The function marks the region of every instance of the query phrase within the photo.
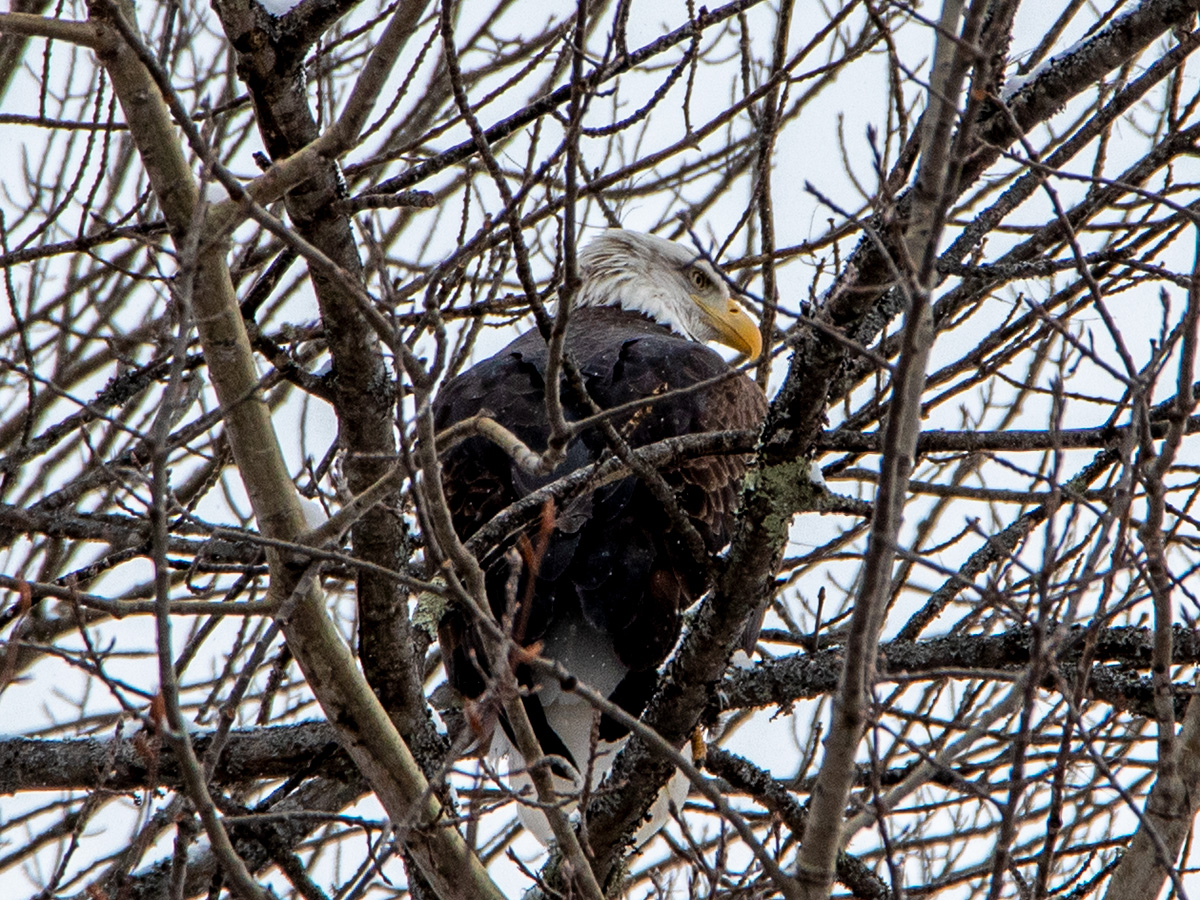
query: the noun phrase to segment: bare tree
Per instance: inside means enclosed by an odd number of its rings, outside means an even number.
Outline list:
[[[828,7],[782,0],[697,4],[309,0],[270,12],[252,0],[154,4],[16,1],[0,18],[0,239],[6,318],[0,319],[0,710],[0,875],[9,896],[317,898],[584,895],[1146,898],[1200,894],[1192,827],[1200,800],[1200,701],[1195,700],[1200,543],[1196,346],[1200,309],[1195,0],[1122,0],[1111,5],[944,0],[940,8],[864,0]],[[579,840],[547,855],[520,831],[513,797],[476,731],[484,711],[448,696],[433,628],[469,565],[538,519],[542,502],[595,488],[572,474],[500,514],[440,573],[427,566],[438,449],[429,407],[444,381],[551,313],[570,250],[597,228],[618,224],[692,243],[720,264],[760,317],[767,351],[752,371],[771,401],[762,432],[725,431],[639,448],[634,462],[652,469],[714,452],[751,455],[736,531],[613,772],[574,822]],[[691,797],[666,832],[636,852],[628,838],[677,765],[692,779]],[[729,665],[746,623],[767,611],[750,660]],[[708,741],[701,760],[680,751],[700,725]],[[547,662],[543,676],[593,696]]]

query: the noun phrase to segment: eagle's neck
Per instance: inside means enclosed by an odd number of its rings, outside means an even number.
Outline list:
[[[639,313],[681,335],[692,340],[699,340],[690,320],[695,317],[694,303],[687,297],[680,299],[676,291],[666,286],[661,286],[636,269],[621,266],[593,268],[581,286],[573,304],[577,307],[612,307]]]

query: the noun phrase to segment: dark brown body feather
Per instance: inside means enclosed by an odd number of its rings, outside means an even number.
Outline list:
[[[654,687],[655,671],[679,637],[681,613],[706,590],[704,566],[697,564],[649,487],[630,477],[587,494],[560,509],[535,573],[525,564],[517,574],[502,552],[487,555],[487,591],[494,614],[502,618],[509,597],[516,596],[522,608],[512,611],[516,639],[525,646],[544,639],[557,623],[581,616],[608,637],[625,671],[611,697],[633,715],[639,715]],[[612,421],[631,446],[637,447],[670,437],[700,432],[757,427],[765,412],[765,399],[756,385],[740,373],[693,392],[670,393],[730,371],[718,354],[635,313],[612,307],[578,309],[572,316],[566,345],[581,371],[591,397],[603,409],[640,399],[662,397]],[[433,407],[438,430],[479,413],[494,418],[534,450],[545,449],[547,437],[543,378],[548,350],[541,335],[533,330],[445,385]],[[534,477],[522,471],[499,447],[482,438],[470,438],[452,449],[443,460],[443,482],[457,532],[465,540],[508,505],[532,491],[608,454],[604,436],[591,428],[570,442],[567,461],[548,476]],[[711,554],[727,545],[746,461],[738,455],[694,459],[662,473]],[[467,696],[477,696],[485,689],[473,630],[458,611],[449,614],[440,631],[450,682]],[[547,731],[535,696],[526,704],[546,751],[568,756]],[[589,413],[565,383],[561,395],[568,419],[581,419]],[[603,721],[601,737],[611,740],[624,733],[615,722]]]

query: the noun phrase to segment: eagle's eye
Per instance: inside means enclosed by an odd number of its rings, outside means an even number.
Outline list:
[[[712,283],[710,278],[701,270],[697,268],[691,268],[688,273],[691,282],[697,290],[706,290],[711,287]]]

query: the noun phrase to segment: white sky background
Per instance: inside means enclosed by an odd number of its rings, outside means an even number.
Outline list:
[[[835,83],[807,104],[798,126],[785,130],[777,146],[774,182],[777,246],[797,245],[823,234],[830,218],[842,222],[803,187],[807,180],[845,209],[858,210],[863,201],[854,179],[871,191],[875,186],[866,128],[886,131],[885,59],[878,55],[853,63],[854,83]],[[6,731],[28,734],[62,734],[55,723],[76,718],[75,702],[82,701],[93,722],[106,722],[117,708],[112,696],[82,695],[96,685],[61,662],[46,660],[31,670],[29,679],[0,695],[0,721]],[[799,710],[795,716],[758,715],[733,736],[727,746],[784,775],[790,774],[809,735],[792,733],[813,719]],[[283,447],[295,472],[307,457],[320,458],[335,435],[332,413],[321,404],[296,402],[275,418],[280,435],[299,435]],[[10,216],[21,203],[19,166],[35,166],[44,159],[46,134],[32,128],[0,124],[1,206]],[[685,3],[634,0],[628,35],[630,49],[648,43],[687,18]],[[1119,304],[1144,307],[1149,313],[1121,320],[1127,345],[1140,364],[1158,335],[1158,285],[1151,285],[1140,295],[1123,297]],[[617,209],[625,227],[670,234],[680,201],[662,195],[630,198]],[[683,79],[651,115],[640,152],[672,144],[683,136]],[[573,3],[520,0],[497,30],[515,38],[537,31],[547,19],[561,20]],[[460,200],[455,198],[444,210],[418,214],[430,237],[421,259],[436,259],[452,246],[459,227]],[[1059,10],[1057,5],[1026,2],[1021,9],[1011,57],[1017,61],[1036,45]],[[856,563],[831,563],[791,588],[810,603],[822,585],[835,597],[852,591]],[[97,643],[113,641],[124,650],[152,651],[154,638],[150,619],[132,619],[95,628]],[[1003,295],[962,334],[946,334],[935,349],[931,370],[958,357],[956,340],[972,343],[985,322],[999,322],[1016,295]],[[803,255],[780,269],[781,304],[793,311],[807,299],[816,266]],[[789,555],[801,554],[827,541],[846,526],[844,519],[807,515],[796,523]],[[723,241],[746,205],[745,181],[726,201],[709,210],[697,225],[700,235]],[[144,692],[153,693],[157,680],[152,657],[138,655],[113,661],[109,671]],[[2,112],[32,114],[37,113],[37,71],[22,72],[3,101]],[[914,22],[899,33],[901,55],[910,66],[922,66],[932,51],[932,31]],[[691,97],[691,121],[699,124],[727,104],[729,97],[715,88],[723,83],[714,73],[711,84],[699,82]],[[620,118],[637,108],[666,72],[622,77]],[[952,404],[940,408],[926,427],[994,427],[995,421],[972,419],[974,398],[964,394],[964,410]],[[142,813],[129,802],[111,804],[104,825],[116,847],[129,837]],[[1110,149],[1108,172],[1120,172],[1122,157],[1138,158],[1147,138],[1123,123]],[[226,499],[248,511],[233,472],[226,477],[227,493],[214,492],[199,513],[211,520],[230,519]],[[1102,396],[1113,394],[1115,381],[1086,363],[1072,375],[1071,387]],[[809,22],[826,19],[814,0],[797,3],[792,50],[815,29]],[[767,58],[774,27],[773,13],[763,6],[748,12],[753,36]],[[518,109],[528,95],[516,90],[479,114],[485,126]],[[249,154],[262,148],[256,133],[247,138],[230,168],[249,179],[258,171]],[[1101,424],[1106,413],[1081,402],[1069,405],[1066,427]],[[43,796],[0,797],[0,815],[7,819],[47,801]],[[308,309],[294,300],[278,319],[300,323],[314,319],[316,306],[307,290]],[[504,860],[496,866],[501,886],[514,892],[527,885],[514,866]],[[938,566],[955,569],[975,545],[961,543],[932,560]],[[996,467],[985,469],[989,487],[1024,486],[1026,480]],[[1009,221],[1042,221],[1047,199],[1040,194]],[[222,51],[216,39],[206,39],[198,46],[213,56],[189,62],[199,71],[217,63]],[[68,77],[68,52],[58,49],[51,58],[51,79],[61,83]],[[151,576],[149,563],[124,566],[119,574],[129,585]],[[202,4],[187,10],[194,23],[216,30],[216,16]],[[595,100],[588,124],[606,124],[613,117],[607,100]],[[536,865],[542,850],[525,837],[516,844],[518,854]],[[870,497],[872,486],[834,480],[833,490]],[[909,533],[931,503],[927,497],[916,499],[907,516]],[[1084,191],[1081,183],[1055,184],[1065,206]],[[215,651],[228,647],[241,622],[221,625],[229,634],[206,644]],[[489,335],[479,349],[496,349],[521,329]],[[405,59],[395,70],[397,83],[420,48],[419,39],[406,48]],[[585,233],[605,225],[599,210],[586,206]],[[600,147],[583,144],[588,167],[605,164]],[[519,139],[506,150],[514,166],[523,166],[525,145]],[[443,136],[438,146],[449,147],[467,136],[460,127]],[[1026,411],[1035,426],[1045,421],[1045,411],[1033,400]],[[1082,36],[1078,22],[1062,36],[1059,46],[1065,48]],[[913,581],[936,587],[946,576],[933,570]],[[457,33],[471,31],[472,3],[466,3]],[[124,586],[108,578],[92,589],[116,595]],[[174,636],[180,650],[186,641],[189,623],[180,622]],[[1030,295],[1045,296],[1049,291],[1045,280],[1027,285]],[[1189,97],[1197,90],[1197,77],[1187,74],[1182,92]],[[63,272],[45,271],[43,289],[51,289]],[[361,814],[378,819],[379,810],[372,801],[362,804]],[[13,324],[6,305],[0,305],[0,329]],[[79,4],[67,4],[63,17],[83,17]],[[484,190],[483,203],[491,213],[499,207],[495,198]],[[398,861],[385,870],[397,882],[404,878]],[[469,228],[479,227],[482,209],[476,202]],[[774,369],[776,386],[787,368],[785,356]],[[353,863],[330,860],[346,877]],[[486,82],[472,92],[479,97],[497,85]],[[589,50],[600,52],[605,34],[598,34]],[[802,71],[826,62],[818,52]],[[368,153],[371,145],[346,159],[349,165]],[[746,251],[741,238],[730,251],[735,257]],[[318,713],[310,704],[299,712],[303,719]],[[99,389],[112,373],[96,375],[95,388]],[[129,700],[135,707],[145,702],[131,689]],[[49,850],[40,864],[54,867],[53,853]],[[1171,253],[1191,254],[1191,245],[1172,248]],[[830,409],[831,424],[836,425],[843,411]],[[1041,551],[1035,540],[1025,551],[1032,556]],[[707,139],[705,147],[724,139],[719,133]],[[964,524],[957,520],[944,526],[952,532]],[[828,285],[829,265],[817,288]],[[756,292],[762,288],[756,278],[747,287]],[[1106,340],[1096,321],[1095,340]],[[302,277],[302,267],[296,267],[288,278]],[[808,86],[801,83],[792,90],[795,97]],[[219,653],[211,660],[215,671],[221,662]],[[1063,471],[1076,470],[1071,456]],[[557,137],[542,136],[543,148]],[[1054,122],[1073,120],[1070,111]],[[1184,299],[1180,289],[1173,299],[1179,305]],[[418,187],[431,190],[440,179]],[[903,622],[903,608],[892,621]],[[844,170],[848,159],[855,178]],[[352,16],[347,29],[360,21]],[[388,174],[403,170],[399,163]]]

